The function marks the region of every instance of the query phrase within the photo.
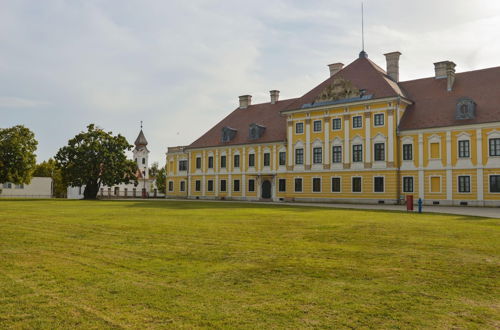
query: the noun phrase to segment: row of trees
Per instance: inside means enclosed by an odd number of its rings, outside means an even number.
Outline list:
[[[35,152],[38,144],[33,133],[27,128],[20,125],[5,129],[0,129],[0,182],[11,182],[17,184],[28,184],[33,176],[51,177],[54,181],[54,193],[56,197],[64,197],[67,186],[85,186],[84,199],[96,199],[101,186],[111,186],[123,183],[137,183],[138,168],[134,161],[127,159],[126,152],[133,148],[121,134],[114,136],[112,132],[107,132],[91,123],[85,132],[80,133],[68,141],[67,145],[59,149],[54,158],[37,165]],[[152,167],[150,173],[155,177],[158,189],[164,193],[166,189],[166,177],[165,168],[160,168],[156,162]]]

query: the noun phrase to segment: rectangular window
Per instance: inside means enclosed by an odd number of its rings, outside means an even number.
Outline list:
[[[430,154],[431,152],[430,158],[433,159],[439,159],[440,157],[439,143],[431,143],[430,146]]]
[[[295,178],[294,182],[295,184],[295,192],[302,192],[302,178]]]
[[[340,130],[342,126],[342,122],[341,118],[335,118],[333,119],[332,120],[332,130]]]
[[[439,177],[432,177],[430,178],[431,184],[431,193],[437,193],[441,192],[441,178]]]
[[[331,179],[331,191],[334,192],[340,192],[341,190],[341,178],[337,177],[335,177]]]
[[[227,159],[225,155],[222,155],[220,160],[221,162],[221,166],[219,167],[223,168],[226,168],[226,159]]]
[[[352,158],[353,156],[353,162],[361,162],[363,161],[362,152],[362,145],[360,144],[358,145],[353,145],[352,150],[353,148],[353,153]]]
[[[263,165],[266,166],[270,166],[270,153],[264,153],[263,161]]]
[[[492,193],[499,193],[500,191],[500,175],[490,175],[489,180],[489,191]]]
[[[208,159],[208,168],[213,169],[214,165],[214,160],[213,156],[209,156]]]
[[[180,160],[179,163],[179,171],[186,171],[187,169],[187,160]]]
[[[168,184],[168,189],[171,193],[174,189],[174,185],[173,181],[169,181]]]
[[[279,179],[279,192],[286,192],[286,179]]]
[[[335,163],[342,163],[342,146],[333,146],[332,151],[332,162]]]
[[[413,184],[413,177],[403,177],[403,192],[409,193],[414,191]]]
[[[302,123],[296,123],[295,127],[296,129],[296,134],[302,134],[304,131],[304,124]]]
[[[195,183],[195,191],[199,192],[200,190],[201,192],[201,182],[200,180],[196,180]]]
[[[384,177],[374,177],[374,192],[384,192]]]
[[[377,161],[384,161],[385,159],[385,143],[375,143],[374,146],[374,160]]]
[[[201,161],[202,161],[201,157],[197,157],[196,160],[196,169],[201,169]]]
[[[3,183],[3,188],[7,189],[11,189],[12,187],[12,183],[6,182],[7,183]]]
[[[234,155],[233,162],[233,164],[234,168],[239,168],[240,166],[240,155]]]
[[[316,132],[321,132],[322,128],[322,124],[321,120],[317,120],[313,122],[313,131]]]
[[[469,158],[470,156],[470,145],[468,140],[464,140],[462,141],[458,141],[459,157],[460,158]]]
[[[248,182],[248,191],[250,192],[254,192],[255,190],[255,181],[254,179],[250,179]]]
[[[299,148],[295,150],[295,164],[300,165],[302,165],[304,163],[303,154],[304,150],[301,148]]]
[[[352,180],[352,192],[361,192],[362,190],[362,178],[360,177],[353,177]]]
[[[319,178],[313,178],[313,192],[321,192],[321,179]]]
[[[240,180],[234,180],[233,183],[233,191],[235,192],[239,192],[240,190]]]
[[[412,148],[412,144],[403,144],[403,160],[413,160]]]
[[[282,151],[284,152],[279,152],[279,165],[282,166],[286,165],[286,152]]]
[[[250,167],[254,167],[255,165],[255,154],[249,154],[248,157],[249,155],[248,162],[248,166]]]
[[[489,139],[489,156],[500,156],[500,138],[491,138],[493,139]]]
[[[384,114],[375,114],[374,117],[374,126],[383,126],[384,124]]]
[[[220,180],[220,190],[221,192],[225,192],[227,189],[227,181],[225,180]]]
[[[322,148],[320,147],[317,147],[313,148],[313,163],[316,164],[321,164],[322,162]]]
[[[352,119],[352,124],[353,126],[351,127],[356,128],[361,128],[362,126],[362,116],[354,116]]]
[[[144,165],[146,161],[146,159],[144,158],[142,158],[142,164]]]
[[[214,184],[213,180],[208,180],[207,183],[207,191],[211,192],[214,191],[214,186],[213,182]]]
[[[180,184],[180,191],[183,192],[185,191],[185,181],[181,181]]]
[[[470,176],[458,176],[458,191],[461,193],[470,193]]]

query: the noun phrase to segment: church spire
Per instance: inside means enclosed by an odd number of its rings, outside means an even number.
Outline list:
[[[368,54],[365,52],[364,45],[364,13],[363,2],[361,2],[361,16],[362,40],[362,50],[359,54],[359,58],[368,58]]]
[[[142,129],[143,127],[143,123],[141,120],[140,129],[141,127],[140,132],[134,143],[136,147],[143,147],[147,146],[148,143],[146,139]]]

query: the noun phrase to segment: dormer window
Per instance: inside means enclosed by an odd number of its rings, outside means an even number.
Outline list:
[[[265,127],[254,123],[251,123],[249,129],[249,139],[254,140],[260,138],[263,134],[265,130]]]
[[[462,98],[458,100],[456,107],[456,116],[455,116],[457,120],[461,120],[474,119],[475,117],[475,111],[476,105],[474,101],[472,99],[468,98]]]
[[[234,129],[229,127],[223,127],[222,130],[222,142],[230,142],[235,136],[237,132],[238,131]]]

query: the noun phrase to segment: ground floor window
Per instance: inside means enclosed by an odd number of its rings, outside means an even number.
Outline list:
[[[414,191],[413,184],[413,177],[403,177],[403,192],[412,192]]]
[[[500,191],[500,175],[490,175],[489,179],[490,191],[492,193],[499,193]]]
[[[119,187],[114,187],[114,195],[117,196],[119,195]]]
[[[221,180],[220,183],[220,191],[225,192],[227,189],[226,184],[227,186],[227,181],[225,180]]]
[[[240,191],[240,180],[234,180],[233,183],[233,191],[238,192]]]
[[[173,181],[169,181],[168,184],[168,189],[171,193],[174,189],[174,185]]]
[[[470,176],[458,176],[458,191],[461,193],[470,193]]]
[[[211,192],[214,191],[214,184],[213,180],[208,180],[207,183],[207,191]]]
[[[196,180],[195,183],[195,191],[199,192],[200,190],[201,192],[201,180]]]
[[[437,193],[441,192],[441,177],[431,177],[430,180],[431,185],[430,190],[431,193]]]
[[[374,177],[374,192],[384,192],[384,177]]]
[[[286,179],[279,179],[279,191],[281,192],[285,192],[286,190]]]
[[[334,192],[340,192],[341,190],[341,178],[337,177],[335,177],[331,179],[331,191]]]
[[[180,184],[180,191],[183,192],[185,191],[185,181],[181,181]]]
[[[254,192],[255,190],[255,181],[254,179],[250,179],[248,182],[248,191],[250,192]]]
[[[360,177],[353,177],[352,180],[352,192],[361,192],[362,190],[362,178]]]
[[[295,178],[295,192],[302,192],[302,178]]]
[[[321,192],[321,178],[313,178],[313,192]]]

